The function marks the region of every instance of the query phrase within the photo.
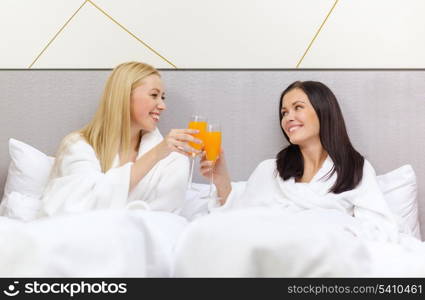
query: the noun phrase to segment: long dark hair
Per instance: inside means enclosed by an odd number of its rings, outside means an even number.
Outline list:
[[[288,92],[296,88],[300,89],[306,94],[312,105],[318,117],[320,125],[320,138],[321,144],[333,161],[334,165],[327,178],[330,178],[336,171],[337,179],[334,185],[330,188],[329,192],[337,194],[354,189],[361,181],[363,174],[364,157],[354,149],[349,139],[340,107],[334,94],[327,86],[320,82],[312,81],[296,81],[290,85],[282,92],[279,105],[279,118],[281,124],[283,117],[282,112],[283,98]],[[299,146],[291,143],[288,137],[282,128],[283,134],[290,144],[278,153],[276,163],[278,172],[283,181],[293,177],[297,179],[302,177],[304,170],[304,160],[301,152]]]

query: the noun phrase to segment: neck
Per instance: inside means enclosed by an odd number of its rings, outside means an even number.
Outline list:
[[[130,149],[135,151],[138,149],[140,141],[142,134],[142,130],[138,129],[131,129],[130,144]]]
[[[319,142],[314,143],[304,146],[300,146],[300,148],[304,161],[304,169],[316,170],[320,169],[320,168],[327,157],[327,153],[319,141]]]

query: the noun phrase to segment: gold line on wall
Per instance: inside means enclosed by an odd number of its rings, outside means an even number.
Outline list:
[[[339,0],[335,0],[335,1],[332,7],[328,13],[326,17],[322,23],[311,41],[301,58],[298,62],[296,66],[298,69],[303,60],[306,55],[323,27],[334,9],[336,6]]]
[[[51,44],[63,30],[75,16],[83,7],[87,2],[89,0],[85,0],[82,4],[73,14],[65,23],[43,49],[29,66],[28,68],[32,68],[32,67]]]
[[[172,67],[177,68],[177,66],[175,65],[159,53],[149,45],[134,34],[131,32],[117,21],[107,13],[101,8],[94,3],[94,2],[90,0],[86,0],[112,21],[120,27],[125,31],[139,42],[166,62],[172,66]]]

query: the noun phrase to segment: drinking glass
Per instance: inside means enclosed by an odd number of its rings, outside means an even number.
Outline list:
[[[194,114],[191,118],[188,125],[188,129],[195,129],[199,130],[199,134],[193,134],[194,137],[201,140],[205,143],[204,140],[205,133],[207,129],[207,119],[205,116]],[[196,153],[191,153],[190,166],[190,170],[188,188],[190,190],[196,190],[192,185],[193,180],[193,176],[195,161]],[[197,150],[202,150],[204,146],[203,144],[200,144],[189,142],[189,145]]]
[[[221,127],[219,123],[210,123],[207,128],[209,129],[205,132],[205,136],[204,141],[206,156],[206,160],[213,161],[215,163],[220,153],[221,148],[222,136]],[[207,198],[211,199],[212,197],[213,184],[214,164],[211,170],[210,185],[209,192]]]

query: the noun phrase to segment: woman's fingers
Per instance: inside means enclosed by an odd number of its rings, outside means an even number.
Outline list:
[[[200,162],[203,163],[201,162],[206,161],[206,152],[204,151],[203,150],[200,156]]]
[[[201,169],[200,172],[202,176],[206,177],[210,177],[211,175],[211,169]]]
[[[209,178],[210,178],[213,172],[213,169],[212,168],[204,167],[205,168],[200,168],[200,172],[202,176]]]
[[[212,168],[214,166],[214,162],[212,161],[204,160],[200,162],[200,167],[203,168]]]
[[[179,149],[186,152],[191,153],[199,154],[201,151],[196,149],[192,147],[186,143],[184,142],[176,141],[175,144]]]
[[[173,152],[178,150],[181,151],[186,152],[189,154],[194,153],[198,154],[202,151],[196,149],[192,147],[187,143],[179,140],[172,136],[168,136],[170,137],[167,137],[167,143]]]
[[[200,131],[197,129],[172,129],[170,132],[171,135],[189,135],[198,134]]]
[[[175,152],[177,152],[184,155],[188,157],[191,157],[192,154],[181,150],[177,148],[176,148]]]
[[[198,139],[193,136],[189,134],[176,134],[174,137],[178,140],[186,142],[192,142],[197,144],[201,144],[203,143],[202,140]]]
[[[209,178],[211,175],[213,171],[214,167],[214,162],[212,161],[204,160],[200,162],[200,171],[201,175],[202,175]]]
[[[204,168],[200,168],[200,172],[203,173],[207,173],[213,171],[213,168],[209,167],[202,167]]]
[[[178,133],[187,134],[198,134],[200,131],[197,129],[172,129],[174,130]]]
[[[168,135],[178,140],[188,142],[192,142],[198,144],[203,144],[203,141],[194,137],[195,136],[192,135],[197,134],[200,132],[198,129],[172,129]]]

